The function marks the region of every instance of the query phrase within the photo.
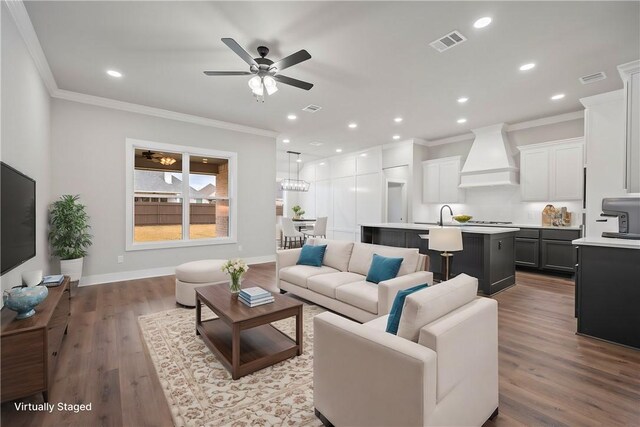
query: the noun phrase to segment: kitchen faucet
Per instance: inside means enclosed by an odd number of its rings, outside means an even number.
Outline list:
[[[445,207],[449,209],[451,215],[453,216],[453,214],[452,210],[450,206],[445,204],[441,207],[440,212],[439,220],[438,224],[439,226],[443,226],[443,216],[442,214]]]

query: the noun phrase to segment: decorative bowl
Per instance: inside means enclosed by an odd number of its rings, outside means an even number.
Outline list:
[[[3,292],[3,302],[8,308],[18,313],[15,319],[24,319],[33,316],[35,313],[34,307],[44,301],[48,295],[48,288],[44,286],[36,286],[32,287],[20,287],[11,289]]]
[[[472,219],[474,217],[467,215],[457,215],[452,217],[454,220],[460,223],[465,223]]]

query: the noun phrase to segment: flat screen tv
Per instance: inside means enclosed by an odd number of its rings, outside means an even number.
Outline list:
[[[32,179],[6,164],[0,161],[0,241],[1,275],[5,273],[35,256],[36,252],[36,244],[35,240],[36,230],[35,212],[36,200],[36,182]]]

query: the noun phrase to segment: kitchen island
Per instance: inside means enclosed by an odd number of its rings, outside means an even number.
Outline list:
[[[452,265],[452,276],[462,273],[478,278],[478,291],[484,295],[491,295],[515,284],[515,236],[519,229],[514,227],[506,227],[460,226],[463,239],[463,250],[454,253]],[[361,242],[398,247],[418,248],[421,253],[429,255],[430,259],[430,265],[429,270],[434,273],[434,279],[442,280],[442,266],[440,252],[428,250],[428,239],[422,239],[420,235],[427,237],[430,229],[438,226],[427,224],[401,223],[380,223],[376,224],[361,224]]]

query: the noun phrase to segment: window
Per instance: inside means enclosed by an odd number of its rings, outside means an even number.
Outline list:
[[[127,146],[127,250],[132,250],[201,245],[235,242],[235,176],[236,154],[232,153],[128,139]]]

